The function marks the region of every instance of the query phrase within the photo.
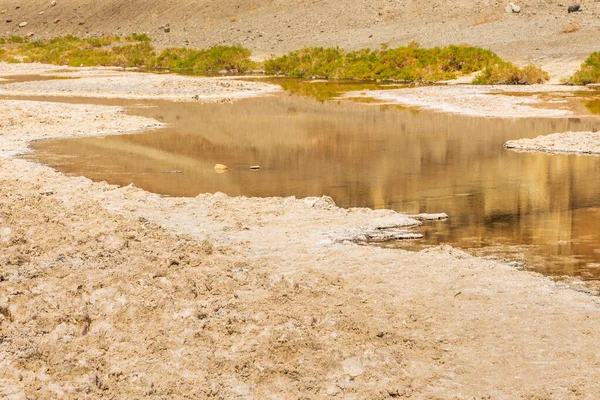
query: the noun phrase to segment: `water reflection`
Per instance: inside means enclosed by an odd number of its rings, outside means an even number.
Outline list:
[[[448,243],[465,248],[525,246],[532,252],[536,269],[548,274],[572,274],[588,279],[600,279],[600,254],[596,246],[600,241],[600,157],[515,153],[502,147],[506,140],[556,132],[600,129],[600,122],[593,119],[520,119],[512,120],[473,118],[383,106],[318,101],[289,94],[276,97],[246,100],[227,105],[156,103],[154,108],[130,108],[130,113],[152,117],[171,124],[167,129],[135,135],[36,142],[33,157],[62,171],[122,185],[131,183],[150,191],[171,196],[195,196],[200,193],[220,191],[235,196],[297,196],[330,195],[342,207],[362,206],[394,209],[409,212],[447,212],[451,218],[445,223],[429,224],[423,228],[427,244]],[[230,169],[226,174],[216,174],[212,167],[217,163],[226,164]],[[250,165],[261,165],[261,171],[250,171]],[[179,170],[182,174],[164,174],[168,170]]]

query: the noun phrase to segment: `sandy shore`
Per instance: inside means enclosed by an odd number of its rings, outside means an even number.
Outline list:
[[[590,90],[582,87],[551,85],[512,86],[448,85],[450,86],[431,86],[379,91],[362,91],[347,93],[344,97],[355,98],[368,97],[391,103],[424,108],[444,112],[480,117],[512,118],[541,117],[558,117],[571,115],[572,111],[556,104],[551,108],[541,108],[544,103],[536,93],[557,93]],[[531,94],[531,96],[523,96],[523,94]]]
[[[166,75],[135,72],[127,72],[113,68],[86,68],[79,70],[72,68],[61,68],[32,64],[21,64],[20,69],[16,69],[10,64],[0,64],[0,75],[4,75],[4,69],[8,71],[7,76],[13,75],[36,74],[74,79],[62,79],[41,81],[10,83],[0,86],[0,95],[47,96],[112,98],[135,99],[157,99],[177,101],[229,101],[236,99],[268,94],[277,92],[281,90],[280,86],[257,82],[241,81],[237,79],[215,78],[205,78],[165,74]]]
[[[600,355],[595,349],[600,338],[600,299],[575,291],[550,279],[444,247],[415,253],[356,244],[374,232],[410,234],[418,219],[388,211],[337,208],[328,198],[233,198],[221,194],[184,198],[164,198],[131,186],[121,188],[65,175],[14,157],[34,138],[129,131],[156,126],[157,121],[128,116],[115,107],[66,105],[12,100],[0,103],[0,396],[11,399],[86,398],[300,398],[579,399],[600,397]]]
[[[508,141],[505,145],[506,148],[522,151],[560,153],[559,154],[569,153],[580,154],[589,154],[600,155],[600,132],[567,132],[541,136],[531,139],[521,139]]]

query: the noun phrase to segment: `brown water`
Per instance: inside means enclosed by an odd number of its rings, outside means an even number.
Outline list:
[[[168,128],[143,134],[43,141],[32,144],[36,151],[29,157],[68,173],[120,185],[134,184],[149,191],[172,196],[195,196],[200,193],[221,191],[233,196],[330,196],[342,207],[389,208],[409,213],[446,212],[450,217],[449,221],[427,224],[422,228],[425,238],[418,245],[448,244],[481,252],[487,249],[512,259],[526,260],[529,267],[549,275],[572,275],[587,279],[600,279],[600,157],[517,153],[502,148],[507,140],[557,132],[600,129],[600,119],[497,119],[475,118],[404,109],[400,107],[317,100],[288,93],[280,96],[240,101],[233,104],[210,104],[155,102],[142,103],[153,107],[135,107],[141,102],[80,99],[67,100],[73,102],[95,102],[125,105],[131,114],[152,117],[170,124]],[[217,174],[212,167],[217,163],[229,165],[228,173]],[[250,165],[261,165],[261,171],[250,171]]]

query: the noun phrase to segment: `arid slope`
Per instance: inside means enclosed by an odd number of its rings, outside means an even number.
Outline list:
[[[516,3],[522,8],[519,13],[505,12],[506,2],[492,2],[485,0],[472,0],[415,2],[407,0],[325,0],[319,1],[297,0],[210,1],[168,0],[161,1],[133,0],[129,1],[107,0],[58,0],[54,7],[49,0],[1,0],[0,10],[6,10],[0,21],[5,27],[1,36],[34,34],[34,39],[71,34],[82,36],[115,35],[137,33],[148,33],[160,47],[179,46],[205,47],[220,44],[240,44],[252,49],[258,56],[284,52],[307,46],[341,46],[346,48],[379,47],[383,42],[395,46],[415,40],[426,46],[467,43],[493,49],[506,57],[518,61],[534,60],[543,63],[551,59],[580,59],[593,50],[598,50],[597,36],[600,25],[600,2],[584,1],[581,13],[567,14],[568,2],[557,0],[530,0]],[[576,32],[563,33],[567,26]],[[27,26],[19,28],[21,22],[27,22]]]

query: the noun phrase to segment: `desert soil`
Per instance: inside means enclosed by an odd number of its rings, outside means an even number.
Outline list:
[[[167,0],[152,2],[144,0],[57,0],[55,7],[49,0],[0,0],[0,23],[5,27],[0,32],[2,36],[33,34],[33,38],[40,39],[71,34],[79,36],[126,35],[134,33],[147,33],[159,47],[205,47],[221,44],[240,44],[251,49],[259,57],[282,53],[308,46],[339,46],[350,49],[367,47],[378,48],[383,42],[392,46],[403,45],[415,40],[426,46],[466,43],[492,49],[512,61],[537,63],[545,66],[556,77],[570,74],[590,52],[598,50],[597,35],[600,28],[600,2],[582,1],[582,12],[569,14],[566,9],[574,1],[548,0],[514,1],[520,8],[520,13],[506,12],[507,1],[470,0],[417,2],[406,0],[328,0],[316,2],[307,0],[289,1],[285,0],[199,1]]]
[[[64,174],[13,156],[26,151],[29,140],[77,135],[102,135],[156,128],[158,121],[126,115],[120,107],[55,103],[9,99],[0,102],[0,397],[9,399],[98,398],[138,399],[231,398],[582,399],[600,398],[600,355],[596,350],[600,337],[600,299],[536,274],[520,271],[502,263],[476,258],[447,246],[414,253],[366,245],[364,240],[375,234],[411,238],[419,219],[440,218],[444,215],[408,216],[385,210],[340,209],[328,198],[234,198],[221,194],[201,194],[196,198],[165,198],[131,186],[118,187]],[[169,99],[175,89],[208,97],[216,84],[230,81],[164,76],[162,96]],[[87,71],[84,79],[105,79],[113,96],[112,74]],[[252,83],[254,92],[272,93],[271,85]],[[232,99],[244,92],[244,85],[226,88]],[[132,86],[143,75],[131,74]],[[58,80],[59,84],[72,85],[72,80]],[[140,79],[140,93],[148,93]]]

